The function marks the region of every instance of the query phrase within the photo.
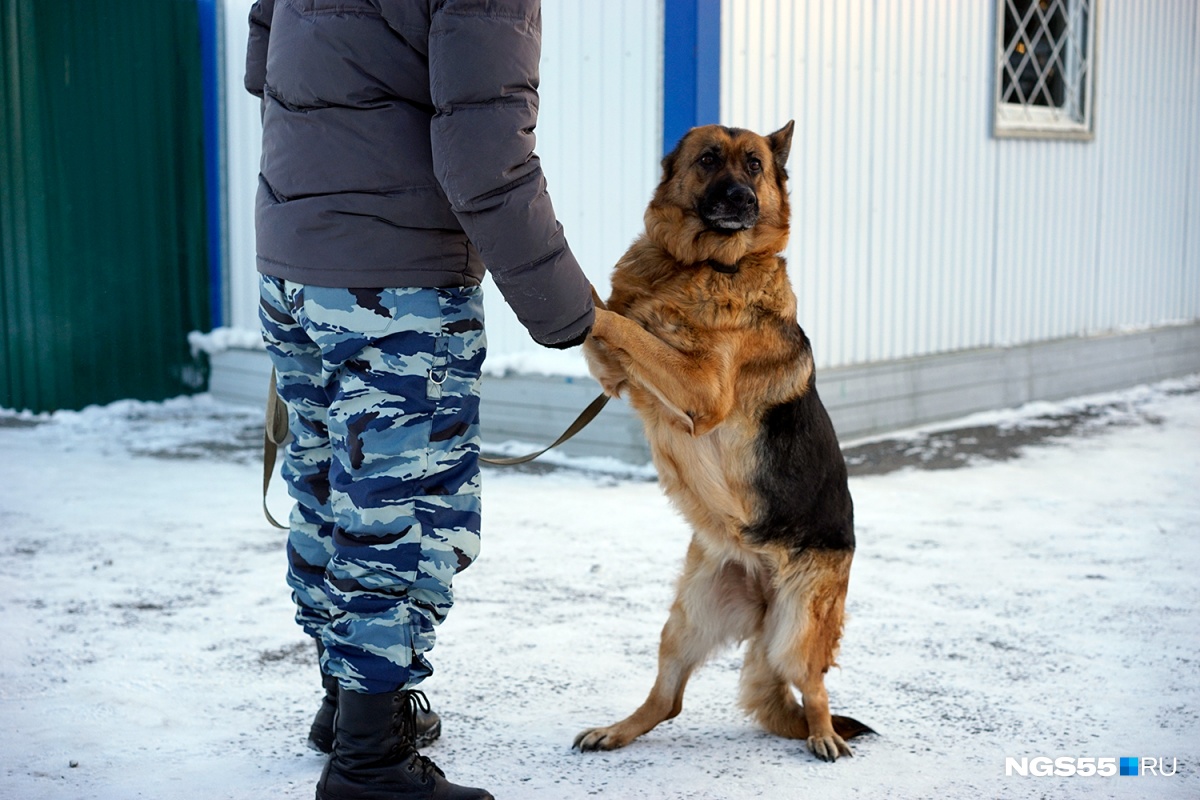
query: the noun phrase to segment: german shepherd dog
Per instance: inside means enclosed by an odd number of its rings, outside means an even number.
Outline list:
[[[792,123],[765,137],[746,130],[709,126],[692,129],[663,161],[662,179],[645,214],[646,228],[615,267],[607,310],[599,308],[585,351],[590,369],[610,397],[625,393],[643,421],[662,488],[694,529],[682,576],[660,643],[657,680],[643,705],[620,723],[582,731],[573,744],[583,751],[617,749],[679,713],[688,676],[720,645],[748,640],[741,678],[741,704],[764,728],[780,736],[805,740],[810,751],[825,761],[852,754],[845,740],[872,730],[853,719],[831,715],[823,676],[834,663],[844,621],[844,605],[855,541],[847,473],[832,424],[818,396],[809,341],[796,320],[796,302],[781,254],[790,233],[786,165],[793,131]]]

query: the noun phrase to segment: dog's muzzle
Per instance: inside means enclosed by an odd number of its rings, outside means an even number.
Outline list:
[[[757,196],[752,187],[732,180],[715,185],[704,197],[699,208],[699,213],[706,226],[715,231],[730,233],[751,228],[758,222],[759,208]]]

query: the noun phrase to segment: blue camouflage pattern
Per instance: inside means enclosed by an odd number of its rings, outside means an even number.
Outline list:
[[[295,502],[290,515],[287,580],[297,607],[296,622],[326,645],[322,669],[352,691],[377,693],[412,687],[433,672],[425,654],[435,646],[435,626],[444,620],[453,603],[452,577],[472,563],[480,548],[479,383],[486,348],[481,288],[342,289],[312,286],[260,275],[260,317],[264,339],[277,374],[277,391],[288,408],[291,439],[285,448],[281,473]]]

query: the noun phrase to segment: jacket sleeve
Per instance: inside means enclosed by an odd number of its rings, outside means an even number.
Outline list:
[[[244,81],[245,88],[252,94],[261,99],[264,93],[269,33],[275,0],[256,0],[249,13],[249,33]]]
[[[572,254],[554,212],[534,145],[538,106],[538,64],[540,57],[540,3],[536,0],[446,0],[432,6],[428,47],[431,96],[435,111],[430,128],[435,172],[457,217],[511,308],[536,341],[546,346],[570,346],[582,341],[595,318],[589,283]]]

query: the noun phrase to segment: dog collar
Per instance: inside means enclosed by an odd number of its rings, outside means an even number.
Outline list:
[[[708,259],[705,263],[714,270],[724,274],[736,274],[739,270],[739,266],[737,263],[731,264],[722,263],[714,259]]]

